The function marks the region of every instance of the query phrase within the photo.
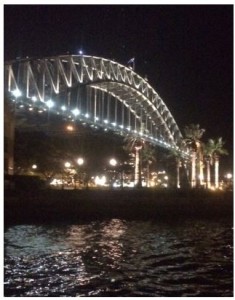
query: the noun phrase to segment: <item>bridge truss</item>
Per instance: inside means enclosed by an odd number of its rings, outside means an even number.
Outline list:
[[[179,149],[180,143],[182,139],[182,135],[171,113],[157,92],[151,87],[147,81],[137,74],[134,70],[109,59],[91,56],[77,55],[65,55],[39,59],[30,59],[11,61],[5,63],[4,77],[5,83],[5,91],[12,95],[13,102],[20,99],[31,107],[43,110],[48,110],[59,115],[65,116],[74,121],[79,121],[83,123],[87,123],[95,127],[101,127],[105,130],[112,130],[117,133],[124,135],[129,135],[140,138],[167,149],[172,148]]]

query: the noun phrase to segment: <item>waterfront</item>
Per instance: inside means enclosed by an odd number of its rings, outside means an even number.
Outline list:
[[[75,223],[33,224],[18,224],[5,226],[5,279],[4,286],[5,296],[129,296],[233,296],[233,226],[231,218],[217,218],[210,220],[195,218],[191,220],[184,218],[170,221],[171,218],[163,220],[127,220],[119,218],[102,220],[79,221]]]

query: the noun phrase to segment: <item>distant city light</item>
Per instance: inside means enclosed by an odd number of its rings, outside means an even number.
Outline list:
[[[86,118],[89,118],[89,114],[87,112],[85,115]]]
[[[66,106],[62,105],[64,106],[61,106],[61,110],[64,111],[66,110]]]
[[[37,101],[37,97],[35,96],[34,96],[30,99],[32,99],[32,101],[36,102]]]
[[[32,167],[32,169],[37,169],[37,165],[35,164],[33,164]]]
[[[100,176],[96,176],[95,179],[95,184],[97,185],[104,186],[106,182],[106,177],[104,176],[98,177]]]
[[[79,50],[79,54],[82,55],[83,54],[83,50]]]
[[[67,125],[66,129],[69,131],[73,131],[74,129],[75,128],[71,125]]]

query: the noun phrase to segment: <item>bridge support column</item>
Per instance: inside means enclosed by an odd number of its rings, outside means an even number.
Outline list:
[[[15,129],[15,125],[14,110],[9,103],[8,99],[4,98],[4,174],[14,175],[14,147]]]

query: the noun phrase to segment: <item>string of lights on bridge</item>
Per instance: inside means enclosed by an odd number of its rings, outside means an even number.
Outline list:
[[[89,120],[90,116],[88,113],[84,114],[77,108],[72,109],[68,112],[68,108],[63,104],[58,111],[58,109],[52,109],[56,106],[54,100],[50,99],[46,101],[40,101],[40,104],[44,105],[44,108],[42,108],[37,112],[42,113],[46,111],[50,112],[50,111],[54,110],[57,115],[63,114],[62,115],[67,113],[69,118],[74,122],[76,120],[83,122],[83,124],[91,123],[90,127],[98,128],[97,126],[98,124],[94,125],[92,120]],[[102,123],[105,123],[105,131],[110,130],[114,130],[119,127],[121,130],[125,130],[128,132],[146,139],[150,142],[156,142],[163,145],[168,148],[175,149],[180,152],[187,157],[190,156],[189,152],[180,150],[178,146],[173,146],[166,142],[144,133],[140,131],[135,130],[131,130],[131,127],[125,127],[114,122],[110,122],[105,118]],[[18,88],[10,92],[15,97],[11,99],[15,102],[17,99],[23,96],[22,92]],[[32,104],[36,106],[36,102],[39,101],[35,95],[28,99],[32,101],[29,105],[29,110],[32,111],[33,109]],[[95,122],[100,121],[99,117],[95,117]],[[20,108],[22,108],[26,105],[22,104],[21,103]]]

